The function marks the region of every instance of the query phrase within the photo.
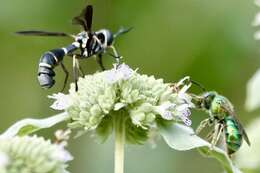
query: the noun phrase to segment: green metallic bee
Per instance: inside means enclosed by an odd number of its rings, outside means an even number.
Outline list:
[[[214,129],[210,132],[207,138],[212,139],[211,143],[212,147],[216,145],[224,130],[224,135],[226,146],[226,150],[229,156],[238,151],[242,144],[243,138],[250,147],[250,142],[248,137],[242,125],[236,116],[234,110],[233,106],[229,100],[225,97],[221,95],[214,91],[209,92],[204,92],[201,96],[193,95],[193,101],[196,108],[201,109],[209,113],[209,118],[202,121],[196,130],[196,134],[200,134],[201,130],[208,126],[214,125]]]

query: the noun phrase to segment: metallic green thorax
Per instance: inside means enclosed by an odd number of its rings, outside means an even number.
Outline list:
[[[225,124],[225,133],[227,148],[228,154],[232,154],[238,150],[242,144],[242,135],[239,129],[239,127],[237,123],[232,116],[228,116],[224,118]]]
[[[228,110],[233,112],[233,107],[229,100],[225,97],[217,94],[214,98],[211,103],[210,110],[209,110],[213,115],[217,116],[218,119],[222,119],[229,115],[230,112],[228,112],[227,108],[231,109],[230,110]]]

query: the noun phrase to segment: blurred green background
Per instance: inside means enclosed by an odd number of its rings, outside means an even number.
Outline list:
[[[139,72],[154,75],[159,78],[163,78],[168,82],[177,80],[187,75],[200,82],[209,90],[215,90],[228,97],[234,104],[241,121],[246,125],[254,116],[244,111],[245,89],[247,81],[260,65],[258,45],[253,38],[254,29],[251,24],[257,9],[253,1],[237,0],[220,0],[216,1],[196,0],[183,1],[179,0],[166,0],[162,1],[154,0],[131,0],[125,1],[115,0],[91,1],[87,2],[94,5],[94,11],[93,28],[97,29],[105,27],[115,31],[121,26],[134,26],[133,30],[117,40],[116,45],[125,62],[133,68],[139,68]],[[74,33],[79,32],[80,27],[71,25],[71,18],[79,13],[86,4],[85,0],[68,1],[64,0],[29,0],[25,1],[17,0],[2,0],[0,7],[0,75],[0,94],[1,98],[0,103],[0,130],[2,131],[18,120],[27,117],[41,118],[56,114],[56,111],[52,111],[49,106],[52,102],[46,96],[61,90],[64,77],[61,69],[57,68],[56,86],[49,90],[41,90],[36,79],[38,62],[41,55],[48,50],[61,47],[71,43],[72,39],[66,38],[23,37],[12,34],[17,30],[36,29]],[[191,172],[198,173],[215,173],[222,172],[221,168],[214,160],[202,158],[196,151],[182,152],[173,151],[161,141],[154,150],[148,144],[143,146],[126,146],[126,173],[173,173],[187,173]],[[88,134],[71,142],[70,149],[75,158],[72,162],[69,169],[74,173],[96,173],[113,172],[113,144],[111,139],[103,145],[99,144]],[[87,73],[92,73],[99,69],[93,58],[81,62]],[[205,118],[204,114],[197,112],[192,115],[193,127],[196,127],[201,119]],[[113,59],[106,55],[105,61],[106,67],[111,67]],[[52,136],[54,128],[40,133],[45,136]],[[71,58],[66,58],[65,63],[71,71]]]

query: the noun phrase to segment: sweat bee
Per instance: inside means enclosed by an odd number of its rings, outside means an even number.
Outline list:
[[[196,134],[199,134],[205,127],[209,125],[209,126],[214,125],[214,129],[208,134],[208,138],[211,139],[211,143],[212,147],[216,145],[221,136],[222,132],[224,132],[224,140],[226,144],[226,150],[228,155],[230,156],[237,151],[242,146],[243,138],[250,147],[250,142],[248,137],[242,125],[238,119],[235,113],[234,108],[230,101],[225,97],[221,95],[214,91],[209,91],[197,96],[193,95],[194,104],[196,108],[206,111],[210,117],[202,121],[196,130]]]
[[[193,84],[197,86],[203,90],[203,93],[200,95],[196,95],[192,93],[188,93],[192,98],[192,102],[194,105],[195,109],[203,110],[209,114],[209,117],[203,120],[197,128],[195,133],[198,135],[206,126],[214,126],[213,130],[207,135],[207,139],[211,139],[211,148],[216,145],[224,131],[224,141],[226,145],[226,150],[228,155],[230,156],[237,151],[242,146],[243,138],[250,147],[250,142],[248,137],[242,125],[237,117],[233,106],[229,100],[225,97],[221,95],[214,91],[208,91],[199,83],[190,79],[188,76],[178,83],[171,85],[171,86],[175,92],[179,90],[180,86],[186,85],[189,86]]]

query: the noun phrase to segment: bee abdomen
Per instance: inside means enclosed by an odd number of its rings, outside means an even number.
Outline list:
[[[228,154],[232,154],[237,151],[241,147],[242,143],[242,134],[240,132],[238,125],[234,119],[230,116],[229,116],[225,118],[226,125],[225,130],[226,142],[227,146]]]

